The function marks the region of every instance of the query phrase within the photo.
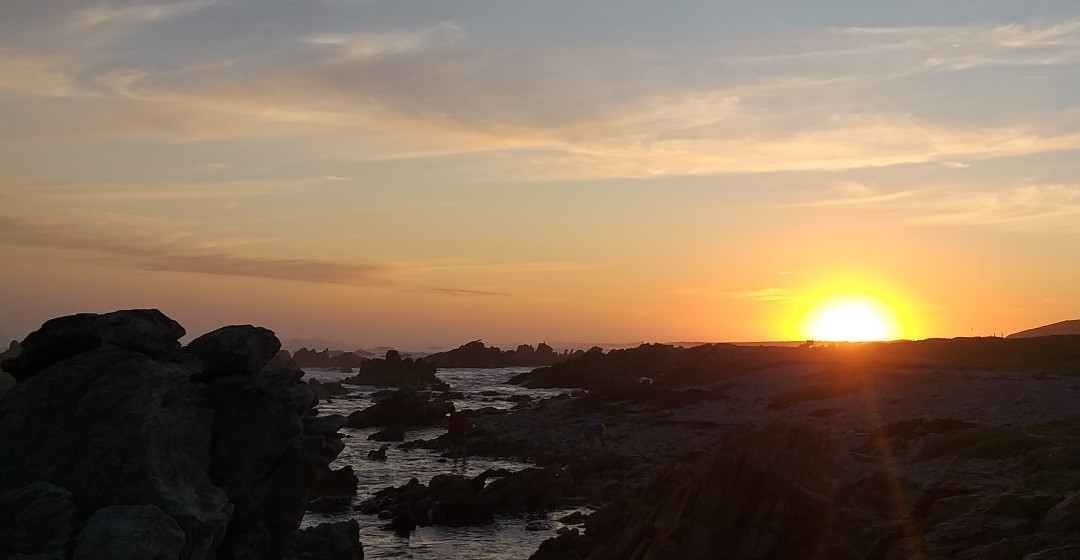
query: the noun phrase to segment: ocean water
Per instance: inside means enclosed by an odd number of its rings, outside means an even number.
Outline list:
[[[380,528],[388,521],[357,512],[338,514],[307,513],[302,526],[355,518],[359,523],[366,558],[494,560],[524,560],[561,525],[554,520],[575,510],[569,509],[545,514],[499,516],[493,525],[473,527],[419,527],[407,539]],[[387,486],[400,486],[415,476],[424,485],[436,474],[453,473],[473,477],[490,468],[503,468],[514,472],[532,465],[517,461],[470,457],[464,467],[439,458],[442,450],[401,450],[392,442],[385,461],[370,461],[366,457],[368,451],[379,447],[381,443],[369,440],[367,436],[383,428],[355,429],[344,428],[342,432],[345,449],[331,466],[336,469],[346,465],[352,466],[360,481],[355,505]],[[508,409],[516,404],[508,399],[514,395],[529,395],[536,399],[557,395],[563,391],[547,389],[529,389],[506,384],[508,378],[531,368],[499,368],[487,369],[448,368],[438,370],[437,376],[450,385],[452,390],[464,393],[464,398],[453,401],[458,408],[490,407]],[[349,397],[319,404],[320,414],[347,414],[374,404],[370,396],[378,387],[345,385],[351,391]],[[325,381],[335,381],[352,375],[329,369],[306,368],[307,377]],[[444,433],[444,428],[427,428],[406,432],[406,441],[432,438]],[[526,524],[539,520],[548,520],[551,530],[527,531]]]

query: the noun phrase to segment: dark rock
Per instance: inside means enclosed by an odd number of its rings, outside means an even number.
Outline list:
[[[423,359],[402,358],[395,350],[387,351],[385,359],[370,359],[364,360],[357,375],[341,380],[344,384],[398,387],[419,387],[441,383],[435,375],[436,367],[428,363]]]
[[[100,315],[86,314],[53,320],[27,338],[26,350],[15,367],[25,375],[0,401],[0,490],[0,507],[0,553],[43,534],[28,550],[12,550],[36,558],[71,558],[72,526],[97,514],[81,542],[86,557],[163,554],[171,559],[173,542],[166,518],[171,518],[184,534],[178,560],[281,560],[320,481],[343,446],[337,434],[344,417],[315,418],[309,386],[299,380],[305,373],[289,361],[276,361],[250,372],[278,352],[264,329],[233,327],[203,340],[200,359],[178,351],[183,329],[157,311],[131,311]],[[108,546],[119,547],[129,540],[160,542],[151,554],[117,547],[101,553],[107,534],[129,531],[140,539],[118,538]],[[206,384],[194,380],[204,361],[224,375]],[[53,491],[37,491],[42,497],[26,497],[27,487],[47,483]],[[51,554],[56,546],[67,547],[62,555]],[[30,531],[24,524],[29,520],[41,526]],[[259,339],[245,343],[242,332]],[[219,348],[222,355],[213,355],[207,348]],[[20,532],[10,539],[4,531]]]
[[[410,514],[396,515],[390,523],[384,527],[392,531],[398,536],[407,537],[416,529],[417,524]]]
[[[180,325],[156,309],[139,309],[118,311],[104,314],[85,313],[56,318],[45,322],[42,327],[28,335],[21,345],[22,350],[19,356],[5,360],[2,368],[18,380],[26,379],[53,364],[104,345],[136,351],[151,356],[167,355],[180,349],[179,339],[186,333]]]
[[[585,516],[582,512],[578,511],[573,512],[556,520],[561,523],[568,524],[581,524],[585,522]]]
[[[305,418],[304,431],[307,435],[335,436],[339,430],[347,425],[347,417],[336,414],[314,417],[309,416]]]
[[[545,366],[554,364],[567,358],[567,354],[557,354],[548,344],[541,343],[535,348],[529,345],[520,345],[514,350],[504,351],[497,347],[487,347],[479,339],[465,344],[453,350],[431,354],[425,357],[425,361],[438,367],[447,368],[488,368],[526,366]]]
[[[752,558],[764,560],[791,560],[811,558],[819,548],[829,543],[827,530],[834,489],[832,475],[836,472],[835,445],[826,434],[801,425],[773,424],[763,430],[735,437],[702,459],[668,467],[646,486],[628,513],[628,523],[591,555],[589,559],[600,560],[631,558],[654,559],[674,557],[676,550],[680,558]]]
[[[552,529],[551,524],[545,521],[532,521],[527,523],[525,527],[525,531],[547,531]]]
[[[0,371],[0,398],[14,385],[16,381],[11,375],[4,371]]]
[[[79,516],[69,491],[45,482],[35,482],[0,496],[0,558],[7,558],[17,555],[31,555],[39,554],[48,559],[65,559],[70,557],[76,535],[80,527]]]
[[[117,505],[98,510],[88,519],[85,526],[78,536],[73,560],[178,560],[184,547],[185,535],[175,520],[155,505]]]
[[[351,413],[348,417],[348,428],[365,428],[370,427],[399,425],[407,427],[413,427],[430,425],[439,422],[449,411],[449,405],[444,401],[433,401],[430,396],[405,388],[365,409]]]
[[[1076,492],[1054,506],[1048,511],[1039,524],[1039,531],[1054,534],[1066,534],[1080,531],[1080,492]]]
[[[308,503],[306,507],[307,511],[321,513],[342,513],[351,510],[352,501],[350,497],[346,496],[321,496]]]
[[[402,442],[405,438],[405,428],[399,425],[395,425],[380,431],[369,435],[367,439],[382,442]]]
[[[9,492],[36,481],[47,481],[70,490],[83,518],[100,508],[123,504],[156,504],[177,521],[187,536],[182,558],[204,557],[222,537],[231,512],[225,493],[211,481],[211,431],[215,414],[206,404],[200,386],[190,382],[189,372],[182,364],[155,360],[141,352],[104,346],[52,365],[15,385],[0,403],[0,492]]]
[[[372,460],[380,460],[378,461],[386,460],[386,452],[389,447],[389,444],[385,444],[376,450],[370,450],[367,455],[367,459]]]
[[[543,541],[537,550],[530,556],[528,560],[585,560],[593,550],[596,544],[590,537],[581,534],[577,529],[570,529],[566,530],[560,529],[555,537]]]
[[[293,560],[364,560],[364,553],[363,546],[359,539],[359,525],[355,518],[351,520],[333,523],[325,523],[317,526],[304,529],[297,533],[294,548]]]
[[[205,334],[191,341],[183,350],[200,358],[204,366],[203,376],[207,379],[215,379],[221,376],[251,374],[257,372],[269,363],[279,351],[282,344],[271,330],[250,325],[234,325],[220,328]]]
[[[345,466],[327,473],[322,479],[317,490],[316,494],[321,496],[340,495],[354,496],[356,494],[359,481],[351,466]]]
[[[1075,560],[1080,558],[1080,545],[1069,545],[1032,553],[1024,556],[1022,560]]]
[[[344,388],[340,382],[322,382],[311,377],[308,381],[309,387],[316,398],[322,401],[346,395],[349,391]]]

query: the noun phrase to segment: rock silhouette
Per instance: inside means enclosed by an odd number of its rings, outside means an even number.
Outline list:
[[[289,553],[303,511],[343,445],[335,431],[344,420],[326,421],[312,417],[312,394],[295,364],[271,361],[280,346],[271,331],[249,326],[226,327],[198,338],[181,352],[182,327],[157,310],[131,310],[102,314],[80,314],[51,320],[25,338],[21,355],[2,364],[18,381],[0,401],[0,556],[43,554],[42,558],[100,560],[121,558],[220,559],[282,559]]]

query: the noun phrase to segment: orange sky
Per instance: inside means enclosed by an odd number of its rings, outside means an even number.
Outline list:
[[[987,2],[962,10],[920,0],[898,9],[857,2],[770,3],[629,3],[614,11],[605,3],[454,3],[323,2],[302,8],[283,0],[65,3],[50,1],[0,7],[0,262],[5,263],[0,336],[18,339],[53,315],[157,306],[196,334],[225,324],[255,323],[289,337],[320,337],[351,346],[448,347],[479,338],[492,343],[770,340],[802,337],[797,325],[816,303],[842,293],[862,293],[890,303],[909,337],[991,335],[1080,316],[1080,157],[1080,109],[1074,93],[1080,79],[1080,8],[1069,2]]]

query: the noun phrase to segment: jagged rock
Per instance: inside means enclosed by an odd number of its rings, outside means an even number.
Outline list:
[[[367,459],[381,461],[386,460],[386,452],[389,447],[389,444],[385,444],[376,450],[370,450],[367,454]]]
[[[1076,492],[1052,507],[1043,518],[1039,525],[1040,532],[1056,534],[1067,534],[1080,530],[1080,492]]]
[[[100,509],[90,516],[78,537],[73,560],[178,560],[184,547],[185,535],[175,520],[155,505],[118,505]]]
[[[545,521],[532,521],[527,523],[525,527],[525,531],[544,531],[551,530],[552,528],[551,524]]]
[[[177,521],[187,536],[182,558],[203,558],[223,536],[231,511],[225,493],[209,479],[211,438],[214,413],[207,407],[200,386],[191,382],[186,364],[157,360],[135,350],[101,347],[56,363],[17,383],[0,403],[0,492],[7,492],[37,481],[47,481],[70,490],[82,517],[110,505],[150,503],[158,505]]]
[[[348,521],[332,523],[325,523],[317,526],[304,529],[297,533],[294,551],[293,560],[364,560],[364,553],[363,546],[359,539],[359,523],[353,519]]]
[[[205,334],[191,341],[183,350],[200,358],[204,364],[203,378],[212,379],[228,375],[249,374],[257,372],[269,363],[279,351],[281,345],[279,340],[271,330],[250,325],[233,325],[220,328]]]
[[[2,368],[18,380],[26,379],[51,365],[76,355],[107,345],[139,352],[151,356],[159,356],[180,350],[179,340],[186,333],[182,326],[155,309],[121,310],[104,314],[83,313],[52,319],[43,324],[41,328],[29,334],[22,343],[22,351],[18,356],[4,361]]]
[[[405,428],[399,425],[394,425],[381,431],[370,434],[367,439],[382,442],[400,442],[405,440]]]
[[[40,555],[44,559],[56,559],[65,560],[70,557],[75,537],[80,527],[79,517],[70,492],[55,485],[44,482],[35,482],[0,496],[0,558],[8,558],[14,555]]]
[[[427,395],[405,388],[380,401],[365,409],[351,413],[348,417],[348,428],[363,428],[381,426],[401,425],[407,427],[425,426],[438,422],[449,412],[449,404],[444,401],[434,401]]]
[[[359,481],[351,466],[345,466],[339,469],[334,470],[324,476],[320,483],[316,494],[321,496],[340,495],[346,495],[351,496],[356,495]]]
[[[504,351],[497,347],[487,347],[480,339],[462,345],[456,349],[432,354],[425,357],[425,361],[438,367],[447,368],[487,368],[525,366],[549,366],[567,358],[569,354],[558,354],[547,344],[541,343],[535,348],[529,345],[521,344],[514,350]]]
[[[595,542],[587,536],[582,534],[576,529],[563,530],[566,528],[559,530],[556,537],[546,539],[529,558],[529,560],[585,560],[595,547]]]

